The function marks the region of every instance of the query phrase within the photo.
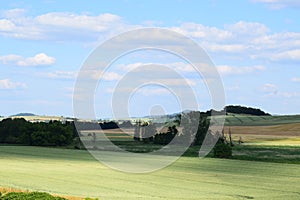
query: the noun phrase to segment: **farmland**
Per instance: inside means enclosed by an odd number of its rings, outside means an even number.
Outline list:
[[[236,114],[228,113],[225,120],[225,126],[259,126],[276,125],[283,124],[300,123],[300,115],[291,115],[271,116],[258,116],[250,115]]]
[[[0,186],[42,191],[57,194],[86,197],[100,197],[100,199],[184,199],[284,199],[299,199],[300,195],[299,191],[300,171],[299,165],[232,160],[227,160],[207,158],[203,159],[188,157],[183,157],[170,166],[158,171],[147,174],[128,174],[112,170],[97,162],[85,151],[65,149],[33,147],[11,146],[0,146]]]
[[[129,174],[113,170],[98,162],[86,150],[77,150],[65,148],[29,147],[23,146],[0,146],[0,188],[13,188],[13,190],[24,190],[46,192],[63,196],[70,196],[74,199],[89,197],[103,199],[285,199],[300,199],[300,193],[300,170],[299,166],[300,162],[300,121],[299,116],[255,116],[231,114],[226,117],[224,132],[226,136],[231,131],[235,143],[232,159],[213,159],[210,154],[208,158],[198,159],[199,146],[190,147],[186,153],[172,165],[155,172],[143,174]],[[128,128],[126,129],[113,129],[105,130],[105,134],[116,144],[125,149],[131,151],[147,152],[161,148],[161,145],[137,143],[132,138],[134,129]],[[242,145],[237,142],[241,137],[243,141]]]

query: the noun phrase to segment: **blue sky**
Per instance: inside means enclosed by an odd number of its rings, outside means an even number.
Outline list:
[[[54,115],[73,116],[73,90],[77,74],[81,66],[95,48],[107,39],[129,30],[146,27],[157,27],[170,29],[193,39],[205,50],[219,71],[224,85],[226,97],[226,104],[236,104],[257,107],[274,114],[294,114],[299,113],[300,103],[299,99],[300,95],[300,3],[296,0],[247,0],[225,1],[218,0],[202,1],[183,0],[151,1],[126,0],[122,1],[57,1],[53,0],[29,1],[16,1],[12,0],[1,4],[0,13],[0,115],[6,116],[21,112],[30,112],[42,115]],[[120,60],[115,64],[114,68],[106,77],[106,85],[102,85],[95,94],[96,106],[96,114],[98,118],[111,116],[111,97],[113,92],[111,87],[119,81],[122,76],[121,69],[143,63],[150,63],[152,58],[158,58],[154,53],[144,52]],[[132,115],[144,115],[156,109],[160,111],[159,104],[169,113],[175,112],[179,109],[173,97],[164,94],[163,88],[150,88],[140,91],[139,95],[133,97],[130,106]],[[197,96],[200,109],[205,110],[211,107],[211,103],[207,92],[200,89]],[[185,67],[181,61],[170,58],[166,60],[154,60],[165,64],[180,67]],[[188,77],[194,88],[203,88],[195,84],[195,77]]]

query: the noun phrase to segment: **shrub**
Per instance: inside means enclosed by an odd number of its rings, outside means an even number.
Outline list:
[[[65,198],[59,197],[55,197],[50,195],[50,194],[42,192],[33,192],[29,193],[17,192],[12,192],[7,194],[6,194],[0,198],[2,200],[21,200],[19,199],[26,200],[66,200]]]
[[[214,153],[214,157],[221,158],[230,158],[232,155],[232,149],[230,145],[229,144],[221,143],[222,144],[218,144],[214,147],[213,151]]]

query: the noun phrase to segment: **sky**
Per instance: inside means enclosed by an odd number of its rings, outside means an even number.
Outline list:
[[[86,61],[94,50],[108,40],[128,31],[151,27],[172,30],[193,40],[205,51],[217,69],[224,87],[225,104],[242,105],[256,107],[273,114],[300,114],[300,100],[300,2],[296,0],[234,0],[230,1],[214,0],[177,0],[155,1],[137,0],[101,1],[66,1],[45,0],[37,1],[12,1],[2,2],[0,11],[0,116],[7,116],[22,112],[28,112],[40,115],[73,116],[74,89],[78,74]],[[160,51],[143,50],[126,55],[115,61],[103,78],[100,71],[91,73],[89,78],[103,80],[98,86],[94,94],[95,102],[95,113],[98,118],[112,117],[115,88],[125,75],[138,67],[145,68],[146,65],[164,65],[177,71],[194,91],[199,109],[206,110],[212,107],[210,92],[190,68],[190,65],[179,58]],[[131,116],[177,112],[189,108],[180,106],[180,98],[165,88],[158,85],[149,85],[136,90],[131,88],[130,99],[117,98],[125,103]],[[177,90],[186,91],[179,77],[165,80]],[[155,74],[157,67],[150,73]],[[168,78],[161,76],[159,80]]]

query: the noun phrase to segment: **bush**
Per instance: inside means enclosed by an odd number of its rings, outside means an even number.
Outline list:
[[[12,193],[4,194],[6,195],[0,197],[1,200],[21,200],[19,199],[26,200],[67,200],[64,198],[60,197],[56,197],[49,195],[51,194],[40,192],[33,192],[29,193],[17,192],[10,192]]]
[[[213,151],[214,153],[214,157],[221,158],[230,158],[232,155],[232,149],[230,145],[229,144],[221,143],[223,144],[218,144],[214,147]]]

